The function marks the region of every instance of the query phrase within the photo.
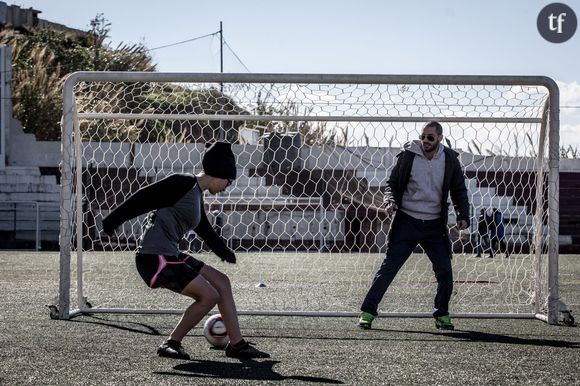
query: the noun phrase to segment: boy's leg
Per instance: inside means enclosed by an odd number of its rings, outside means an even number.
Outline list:
[[[271,356],[267,353],[256,349],[251,343],[247,342],[243,339],[239,324],[236,307],[230,281],[228,276],[208,265],[205,265],[200,271],[200,276],[204,277],[215,288],[219,294],[219,299],[217,305],[223,320],[230,341],[225,349],[226,356],[240,359],[261,358],[267,358]]]
[[[182,359],[189,359],[189,356],[182,347],[181,342],[186,335],[217,303],[220,299],[219,293],[199,272],[204,263],[188,255],[171,256],[137,253],[136,258],[136,266],[141,276],[147,285],[152,288],[162,287],[196,300],[188,307],[166,341],[162,343],[157,352],[161,356]]]
[[[185,336],[215,305],[219,299],[219,294],[202,276],[197,275],[180,293],[197,300],[187,308],[183,314],[180,320],[171,333],[168,339],[161,344],[157,351],[159,356],[180,359],[189,360],[190,356],[184,349],[181,342]]]
[[[181,293],[196,300],[184,312],[180,320],[171,333],[169,339],[181,342],[188,332],[200,322],[203,318],[220,300],[220,294],[203,276],[199,275],[185,287]]]
[[[230,342],[237,343],[241,341],[242,339],[237,312],[230,281],[227,275],[222,273],[211,266],[206,265],[200,270],[200,274],[218,291],[220,299],[217,304],[229,337]]]

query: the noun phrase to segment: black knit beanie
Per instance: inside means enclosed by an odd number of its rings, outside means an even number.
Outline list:
[[[232,151],[230,143],[222,142],[215,142],[213,143],[206,143],[206,149],[202,161],[204,172],[208,175],[219,178],[235,180],[237,175],[235,156]]]

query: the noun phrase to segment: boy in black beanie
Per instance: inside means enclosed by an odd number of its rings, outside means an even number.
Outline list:
[[[217,256],[230,263],[236,263],[235,254],[216,233],[208,221],[204,208],[203,194],[206,190],[213,194],[223,191],[236,179],[235,158],[229,143],[218,142],[207,145],[202,162],[204,171],[195,176],[187,174],[175,174],[139,190],[111,212],[103,221],[103,230],[110,235],[124,222],[145,213],[150,212],[145,223],[143,233],[139,241],[136,256],[136,265],[140,275],[150,288],[165,288],[195,299],[186,310],[166,341],[162,343],[157,352],[160,356],[181,359],[191,359],[180,343],[188,332],[203,319],[216,304],[221,314],[230,340],[225,350],[226,356],[243,359],[254,358],[268,358],[268,354],[257,349],[243,339],[240,329],[235,304],[229,279],[225,274],[197,259],[179,251],[178,244],[186,232],[193,229]]]

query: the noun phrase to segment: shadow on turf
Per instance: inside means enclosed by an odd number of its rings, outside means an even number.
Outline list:
[[[71,319],[72,322],[100,325],[117,329],[144,334],[151,335],[161,335],[161,333],[155,328],[148,325],[144,323],[140,323],[128,321],[112,321],[102,317],[98,317],[93,315],[83,315],[83,319]],[[127,324],[135,326],[139,327],[128,327],[119,324]]]
[[[508,344],[512,344],[538,346],[545,346],[563,348],[580,348],[580,343],[546,339],[524,338],[505,335],[487,333],[479,331],[460,330],[448,331],[424,331],[398,330],[374,328],[364,333],[367,334],[374,332],[385,332],[415,334],[438,336],[446,336],[451,338],[465,341]],[[162,335],[157,329],[146,324],[126,321],[112,321],[104,318],[91,315],[85,316],[82,320],[72,319],[76,322],[101,325],[122,330],[150,335]],[[284,336],[283,339],[326,339],[337,340],[336,336],[330,337],[302,337]],[[343,340],[350,340],[361,341],[367,338],[356,337],[343,337],[338,339]],[[381,340],[375,334],[368,337],[369,340]],[[273,336],[259,335],[263,338],[280,338],[280,335]],[[142,328],[129,327],[118,324],[123,323],[141,327]],[[90,318],[94,320],[86,320]]]
[[[284,376],[274,371],[273,366],[281,362],[272,360],[258,361],[250,360],[233,363],[203,360],[194,360],[174,366],[175,371],[163,372],[154,372],[154,374],[199,378],[211,378],[245,380],[268,381],[274,381],[295,380],[305,382],[336,384],[343,384],[343,382],[338,380],[320,377],[314,377],[299,375]]]
[[[576,342],[572,342],[548,339],[524,338],[496,334],[492,334],[479,331],[471,331],[457,330],[454,332],[448,332],[438,333],[453,338],[476,342],[526,345],[555,347],[562,348],[580,348],[580,344]]]
[[[460,330],[448,331],[418,331],[400,330],[374,329],[372,331],[396,332],[400,333],[430,335],[439,336],[443,336],[464,341],[473,342],[495,343],[506,344],[528,345],[535,346],[545,346],[561,348],[580,348],[580,344],[576,342],[572,342],[557,340],[546,339],[526,338],[517,337],[505,335],[487,333],[479,331]]]

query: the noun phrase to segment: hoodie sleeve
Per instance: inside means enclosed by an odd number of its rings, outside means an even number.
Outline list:
[[[125,222],[131,219],[154,210],[173,205],[188,191],[193,188],[196,182],[196,178],[190,175],[174,174],[138,190],[112,211],[103,219],[103,229],[106,234],[111,235],[114,233],[115,229]]]

